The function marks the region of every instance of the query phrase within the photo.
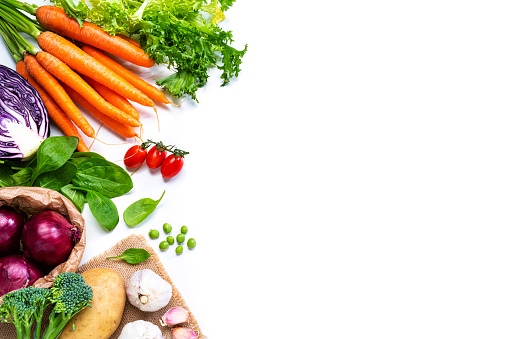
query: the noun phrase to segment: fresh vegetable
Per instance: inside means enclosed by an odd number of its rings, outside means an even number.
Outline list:
[[[148,259],[150,256],[149,252],[143,249],[137,248],[132,248],[125,250],[120,256],[114,257],[108,257],[105,259],[121,259],[125,261],[130,264],[137,264],[142,262]]]
[[[188,328],[182,327],[176,327],[172,329],[172,338],[175,339],[197,339],[198,337],[197,333],[192,330]]]
[[[81,47],[85,52],[119,75],[146,95],[153,100],[167,104],[172,103],[166,97],[163,92],[148,83],[109,57],[104,53],[94,47],[85,44]]]
[[[93,292],[92,307],[88,307],[76,315],[73,320],[66,325],[58,339],[92,338],[95,339],[109,339],[117,329],[121,321],[125,306],[126,296],[123,279],[117,271],[107,268],[94,268],[81,273],[86,284],[90,286]]]
[[[145,269],[133,273],[127,283],[126,288],[127,297],[131,304],[143,311],[150,312],[156,311],[166,306],[172,297],[172,285],[166,281],[150,269]]]
[[[191,249],[195,248],[196,246],[196,240],[194,238],[190,238],[187,243],[188,248]]]
[[[0,206],[0,255],[14,254],[20,250],[20,243],[22,231],[24,223],[24,219],[22,215],[13,208],[7,205]]]
[[[124,157],[124,163],[127,168],[135,168],[141,166],[144,162],[146,158],[147,153],[145,149],[139,145],[135,145],[131,147],[130,147],[126,153]]]
[[[54,267],[66,261],[75,244],[81,237],[81,233],[79,229],[71,224],[60,213],[50,210],[44,210],[33,215],[28,219],[23,228],[22,239],[23,247],[29,252],[32,259],[42,265],[49,267]]]
[[[183,234],[187,234],[188,230],[188,227],[184,225],[181,227],[181,233]]]
[[[159,236],[159,231],[155,230],[156,229],[151,229],[149,232],[149,237],[152,239],[157,239]]]
[[[86,200],[89,206],[91,212],[96,220],[104,227],[109,231],[112,231],[118,224],[119,220],[119,216],[117,208],[113,201],[103,194],[93,190],[82,187],[75,187],[75,189],[82,190],[86,192]]]
[[[166,234],[171,233],[172,230],[172,226],[168,223],[164,223],[163,226],[163,230]]]
[[[224,12],[233,4],[233,0],[213,0],[209,3],[199,0],[180,1],[176,0],[156,1],[150,0],[125,2],[116,0],[91,0],[90,5],[90,11],[82,11],[76,15],[88,19],[112,34],[122,33],[128,36],[139,35],[140,46],[158,63],[168,62],[168,68],[176,72],[165,78],[157,80],[157,84],[168,90],[172,95],[180,97],[184,95],[189,95],[195,100],[197,89],[204,86],[208,79],[207,69],[215,67],[222,71],[223,86],[227,84],[233,77],[237,77],[240,71],[241,59],[247,51],[247,44],[243,49],[239,50],[232,47],[233,39],[232,32],[222,30],[217,24],[225,18]],[[61,4],[68,0],[57,0]]]
[[[125,325],[118,339],[162,339],[164,338],[161,331],[159,327],[147,321],[141,320],[136,321],[132,322]]]
[[[11,255],[0,258],[0,296],[14,290],[33,285],[38,279],[44,276],[43,273],[32,260],[21,255]]]
[[[176,247],[175,251],[177,255],[180,255],[183,251],[183,247],[181,246],[177,246],[179,247]]]
[[[87,285],[84,278],[79,274],[67,272],[69,273],[62,273],[57,276],[51,289],[50,299],[54,306],[49,317],[49,323],[41,339],[49,339],[62,338],[60,334],[68,322],[82,310],[91,306],[93,296],[93,292],[91,286]],[[74,322],[70,325],[74,327]]]
[[[19,61],[16,65],[16,71],[34,87],[40,95],[46,107],[51,120],[59,127],[66,136],[73,136],[78,137],[79,141],[77,148],[79,152],[88,152],[89,150],[85,144],[79,132],[73,122],[53,99],[46,90],[39,85],[32,77],[29,73],[24,61]]]
[[[88,44],[126,60],[136,65],[144,67],[153,67],[154,61],[141,49],[119,37],[108,34],[101,28],[89,22],[84,22],[81,28],[77,21],[68,17],[62,9],[51,6],[40,6],[37,10],[35,14],[38,21],[44,28],[66,37]]]
[[[179,234],[178,234],[176,238],[177,242],[179,245],[183,243],[184,243],[185,239],[185,235],[181,233]]]
[[[147,166],[152,169],[154,169],[159,168],[166,157],[166,150],[163,149],[165,148],[159,148],[156,144],[149,149],[146,159]]]
[[[168,310],[163,316],[161,321],[160,321],[162,326],[173,326],[179,324],[188,322],[190,317],[189,312],[185,309],[181,307],[173,307]]]
[[[37,90],[32,86],[20,75],[6,66],[0,65],[0,159],[27,159],[34,155],[43,140],[47,138],[49,134],[49,123],[47,110]]]
[[[168,249],[169,245],[170,245],[168,241],[162,241],[161,243],[160,241],[159,247],[161,250],[165,250]]]
[[[175,240],[174,240],[173,236],[167,236],[166,239],[169,244],[169,245],[173,245]]]
[[[27,287],[6,294],[3,298],[0,307],[0,320],[11,323],[16,327],[17,339],[26,339],[32,337],[32,325],[36,323],[35,338],[40,338],[42,321],[44,310],[51,304],[50,299],[51,290],[43,288]]]
[[[128,226],[133,226],[137,225],[147,218],[155,209],[158,205],[162,199],[165,193],[164,190],[159,199],[154,201],[153,199],[147,198],[143,198],[137,201],[132,204],[125,210],[123,214],[123,218],[125,222]]]
[[[174,154],[170,154],[163,162],[161,166],[161,173],[162,177],[167,179],[175,177],[181,170],[182,169],[184,164],[184,160],[182,156],[177,156],[176,158]]]

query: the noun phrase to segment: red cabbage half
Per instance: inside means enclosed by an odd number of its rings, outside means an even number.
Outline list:
[[[49,123],[47,110],[37,90],[28,83],[23,77],[13,70],[0,64],[0,159],[28,158],[35,154],[41,142],[49,136]]]

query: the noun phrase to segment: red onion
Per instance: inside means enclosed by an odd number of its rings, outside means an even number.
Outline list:
[[[1,258],[0,259],[0,295],[3,295],[11,291],[21,288],[33,285],[37,279],[43,277],[43,273],[36,265],[33,261],[28,258],[25,258],[21,255],[11,255]]]
[[[35,214],[25,223],[22,233],[22,244],[34,261],[45,266],[52,267],[56,266],[66,261],[76,242],[79,241],[81,235],[80,231],[77,227],[73,226],[60,214],[54,211],[49,210],[45,210]]]
[[[20,243],[24,220],[22,216],[12,208],[6,205],[0,207],[0,255],[13,254],[20,251]]]

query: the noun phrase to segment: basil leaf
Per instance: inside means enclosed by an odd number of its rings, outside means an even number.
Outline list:
[[[34,183],[34,186],[42,187],[52,189],[58,191],[63,187],[68,184],[69,184],[76,174],[77,170],[77,166],[70,162],[67,162],[59,168],[53,171],[46,172],[38,176]]]
[[[137,201],[132,204],[125,210],[123,214],[123,218],[125,222],[128,226],[133,226],[137,225],[147,218],[155,209],[165,194],[164,190],[161,196],[157,201],[155,201],[149,198],[143,198]]]
[[[11,177],[14,183],[14,186],[30,186],[29,183],[32,177],[33,173],[33,171],[31,167],[26,167],[11,175]]]
[[[118,211],[115,205],[111,199],[100,193],[91,190],[87,190],[86,197],[87,202],[89,206],[90,210],[97,221],[104,227],[109,231],[111,231],[118,225],[119,219]]]
[[[86,201],[85,194],[87,194],[83,192],[72,188],[73,186],[72,184],[68,184],[60,189],[60,193],[61,193],[71,201],[76,207],[79,211],[80,213],[83,211],[84,205]]]
[[[142,262],[148,259],[150,256],[149,252],[143,249],[135,248],[131,248],[126,250],[122,253],[122,255],[115,257],[108,257],[105,259],[121,259],[125,261],[130,264],[137,264]]]
[[[37,162],[35,169],[32,174],[31,185],[40,174],[58,169],[69,159],[76,148],[78,144],[78,138],[76,137],[54,136],[56,137],[50,137],[44,140],[39,147],[36,160]]]
[[[81,162],[78,166],[78,170],[75,177],[72,182],[76,186],[88,189],[102,194],[110,198],[118,197],[132,190],[133,184],[131,177],[123,168],[104,159],[98,158],[90,158]]]

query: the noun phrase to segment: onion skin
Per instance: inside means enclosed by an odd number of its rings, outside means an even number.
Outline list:
[[[11,207],[5,205],[0,207],[0,256],[5,255],[19,253],[20,249],[20,243],[24,221],[24,218],[15,210]]]
[[[80,230],[73,226],[60,214],[54,211],[49,210],[45,210],[35,214],[25,223],[22,233],[22,244],[34,261],[46,267],[54,267],[66,261],[68,258],[75,244],[80,238]]]
[[[43,277],[43,273],[36,265],[33,261],[28,258],[25,258],[21,255],[12,255],[0,258],[0,295],[3,295],[11,291],[30,286],[34,284],[39,278]]]

